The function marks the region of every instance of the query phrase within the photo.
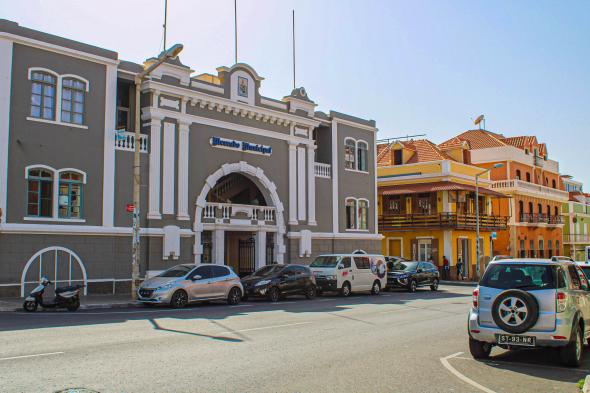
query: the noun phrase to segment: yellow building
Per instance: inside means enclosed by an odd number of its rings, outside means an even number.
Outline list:
[[[378,144],[378,196],[379,232],[383,235],[382,252],[387,255],[422,261],[431,261],[442,270],[444,256],[449,260],[450,278],[457,278],[457,265],[462,264],[464,277],[476,278],[476,175],[480,174],[479,181],[480,265],[481,271],[491,256],[493,232],[506,230],[510,212],[492,212],[492,199],[505,196],[490,189],[489,172],[484,173],[482,168],[462,163],[462,157],[454,157],[455,150],[442,150],[429,140],[387,141]]]

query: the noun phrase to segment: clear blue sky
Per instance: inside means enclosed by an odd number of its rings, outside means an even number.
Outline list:
[[[377,120],[380,138],[425,132],[428,138],[438,143],[472,126],[471,119],[482,113],[487,116],[487,129],[509,135],[532,134],[548,144],[550,158],[559,160],[562,173],[573,174],[590,191],[589,149],[590,137],[590,1],[463,1],[433,0],[429,1],[325,0],[238,0],[239,61],[250,63],[264,78],[261,93],[278,99],[290,92],[292,85],[291,54],[291,10],[295,8],[297,31],[297,84],[304,86],[322,110],[334,110]],[[0,0],[0,17],[16,21],[22,25],[118,51],[120,58],[138,62],[160,52],[162,38],[163,0],[118,0],[84,1]],[[180,58],[198,72],[215,72],[216,66],[233,64],[233,0],[169,0],[168,43],[181,42],[186,46]]]

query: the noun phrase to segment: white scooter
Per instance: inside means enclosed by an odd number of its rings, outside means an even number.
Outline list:
[[[76,285],[58,288],[55,289],[55,298],[50,302],[44,302],[43,295],[45,289],[47,285],[52,284],[50,280],[46,277],[42,277],[39,285],[34,289],[31,292],[24,302],[23,309],[28,312],[35,312],[40,305],[43,309],[52,308],[65,308],[69,311],[76,311],[80,306],[80,298],[79,294],[84,285]]]

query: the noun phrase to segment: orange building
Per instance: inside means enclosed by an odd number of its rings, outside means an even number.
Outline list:
[[[440,144],[438,147],[447,154],[464,163],[490,169],[497,163],[502,163],[502,167],[491,170],[492,189],[508,195],[512,198],[493,200],[494,210],[509,211],[511,216],[507,230],[498,232],[493,247],[494,255],[508,255],[516,257],[549,257],[562,254],[563,240],[562,204],[568,201],[568,193],[564,191],[559,172],[559,163],[549,159],[546,144],[538,142],[535,136],[506,137],[500,134],[484,130],[469,130]]]

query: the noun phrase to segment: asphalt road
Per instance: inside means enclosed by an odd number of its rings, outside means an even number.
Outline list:
[[[334,296],[310,300],[295,298],[272,304],[265,301],[252,301],[231,307],[223,304],[196,305],[184,310],[138,308],[77,312],[0,313],[0,392],[54,392],[68,388],[81,387],[100,392],[486,392],[577,392],[576,382],[590,372],[590,347],[580,370],[563,368],[556,361],[555,353],[534,350],[510,353],[494,348],[491,361],[481,362],[471,359],[467,346],[466,318],[472,287],[441,286],[439,293],[423,289],[414,294],[402,292],[385,293],[380,296],[360,295],[345,299]]]

